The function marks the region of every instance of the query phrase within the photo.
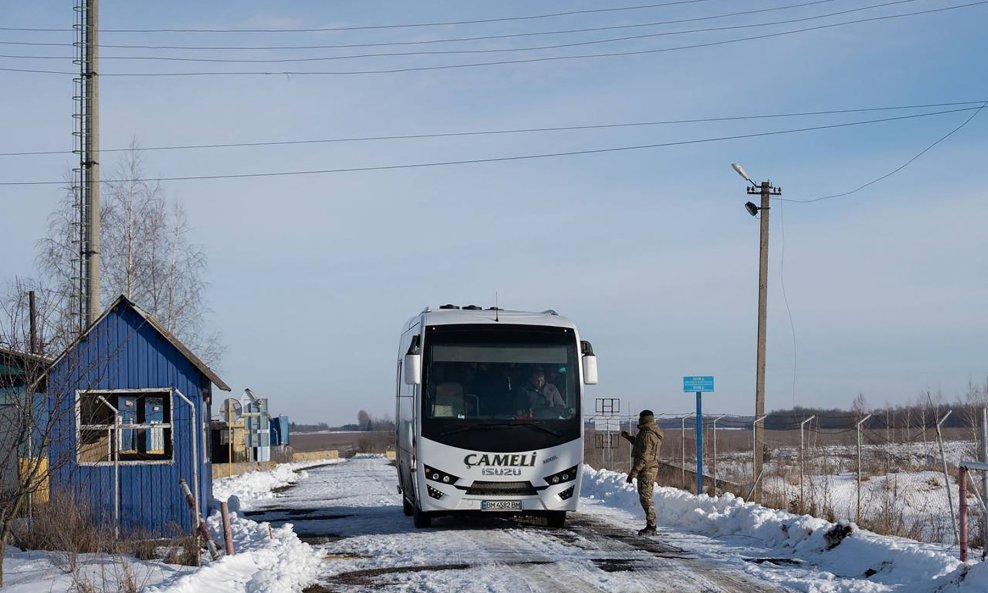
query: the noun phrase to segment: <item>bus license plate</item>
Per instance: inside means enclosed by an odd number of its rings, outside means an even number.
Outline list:
[[[521,511],[521,501],[517,500],[481,500],[481,511]]]

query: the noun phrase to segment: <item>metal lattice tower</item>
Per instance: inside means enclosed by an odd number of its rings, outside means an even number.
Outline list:
[[[75,153],[79,155],[79,166],[73,170],[73,192],[78,213],[79,242],[78,275],[78,298],[79,332],[83,332],[100,313],[100,197],[98,79],[98,0],[80,0],[75,7],[76,15],[75,25],[77,58],[75,62],[80,68],[80,75],[73,80],[77,88],[73,98],[76,103],[75,120]]]

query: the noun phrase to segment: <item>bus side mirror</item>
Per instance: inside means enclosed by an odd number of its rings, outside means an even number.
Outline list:
[[[583,375],[584,383],[590,385],[596,385],[598,382],[598,378],[596,358],[593,354],[583,355],[582,361],[583,367]]]
[[[421,384],[421,355],[417,354],[405,354],[403,365],[404,369],[404,380],[406,384],[413,385]]]

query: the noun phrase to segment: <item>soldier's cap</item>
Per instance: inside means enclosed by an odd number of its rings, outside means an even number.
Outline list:
[[[645,409],[640,412],[639,419],[639,423],[647,419],[654,419],[654,414],[651,410]]]

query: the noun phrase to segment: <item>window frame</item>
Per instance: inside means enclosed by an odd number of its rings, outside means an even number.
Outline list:
[[[106,389],[76,390],[75,399],[75,460],[77,465],[91,467],[122,465],[175,465],[175,449],[174,394],[172,389],[164,388],[142,388],[140,389]],[[110,396],[116,398],[127,395],[142,397],[159,395],[167,402],[169,422],[160,424],[137,423],[120,425],[121,429],[141,430],[160,429],[168,431],[168,437],[165,442],[168,457],[153,459],[113,459],[113,441],[112,436],[108,442],[107,461],[87,461],[80,458],[81,452],[82,432],[104,430],[112,435],[115,428],[115,424],[100,425],[82,424],[81,413],[83,397],[96,397],[101,395],[110,400]],[[116,405],[118,400],[111,400]]]

